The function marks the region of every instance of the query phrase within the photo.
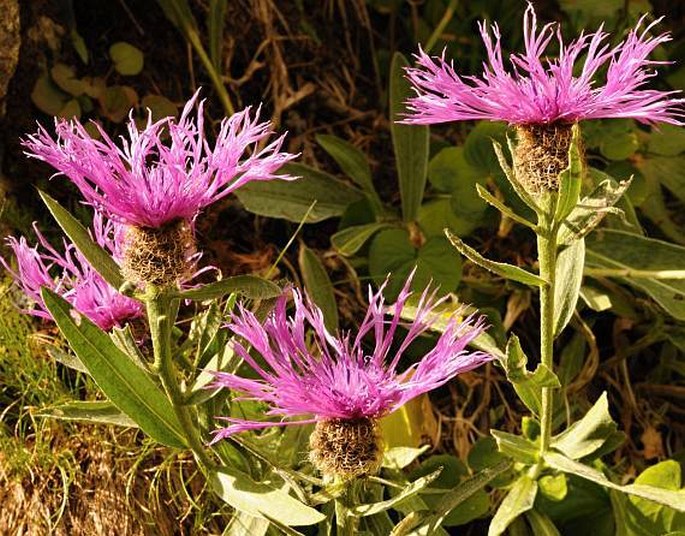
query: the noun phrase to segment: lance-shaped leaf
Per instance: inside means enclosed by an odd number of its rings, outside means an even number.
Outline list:
[[[279,296],[282,291],[280,287],[271,281],[259,277],[254,275],[239,275],[220,280],[197,288],[182,291],[177,294],[177,298],[199,301],[221,298],[225,295],[237,292],[250,299],[264,299],[273,298]]]
[[[331,236],[331,243],[338,253],[344,256],[351,256],[358,252],[371,237],[381,230],[392,226],[386,223],[372,223],[348,227],[337,232]]]
[[[137,428],[138,424],[126,415],[122,411],[109,401],[72,401],[72,402],[41,410],[37,415],[43,417],[49,417],[62,420],[87,422]]]
[[[549,451],[544,456],[544,461],[552,468],[563,472],[572,474],[600,485],[607,488],[664,505],[681,512],[685,512],[685,494],[681,491],[674,491],[642,484],[619,485],[612,482],[602,473],[594,468],[555,452]]]
[[[427,475],[419,478],[409,484],[396,495],[387,500],[369,504],[362,504],[355,507],[350,510],[351,514],[358,517],[364,517],[373,515],[388,510],[404,500],[416,495],[438,477],[442,470],[441,468]]]
[[[306,505],[290,495],[284,490],[265,483],[256,482],[247,475],[234,469],[224,468],[211,474],[210,483],[215,492],[228,504],[240,511],[255,517],[273,519],[287,526],[303,526],[312,525],[320,522],[326,517],[313,508]]]
[[[76,312],[68,302],[47,288],[42,288],[42,296],[45,304],[59,328],[82,363],[88,370],[93,379],[110,401],[139,425],[142,430],[155,440],[166,445],[181,448],[185,447],[184,433],[169,401],[158,385],[135,364],[128,355],[119,349],[112,340],[86,317]]]
[[[559,335],[571,319],[576,307],[580,292],[585,262],[585,242],[582,238],[573,242],[559,253],[555,269],[554,302],[554,327],[553,332],[555,337]]]
[[[571,212],[578,203],[582,185],[583,161],[580,151],[580,130],[577,124],[574,124],[572,128],[572,137],[568,154],[568,167],[561,172],[559,178],[559,192],[554,216],[554,220],[558,222],[563,221]]]
[[[580,419],[552,440],[552,447],[573,459],[584,458],[591,455],[601,448],[604,444],[616,431],[617,427],[609,413],[607,393],[604,392],[589,411]]]
[[[322,263],[316,254],[302,243],[298,257],[298,262],[305,288],[308,294],[322,311],[326,328],[333,334],[337,329],[339,320],[337,306],[333,285]]]
[[[120,272],[120,268],[111,255],[95,242],[86,228],[53,198],[39,190],[41,198],[61,228],[71,241],[92,266],[109,284],[118,289],[123,285],[124,279]]]
[[[522,185],[518,180],[514,171],[509,165],[504,154],[500,143],[496,141],[493,141],[493,146],[501,168],[512,187],[521,200],[537,213],[541,212],[538,204]],[[512,155],[515,154],[515,148],[513,140],[507,137],[507,142],[509,150]]]
[[[445,234],[453,246],[468,259],[478,265],[506,279],[516,281],[531,286],[538,287],[545,284],[545,280],[534,274],[516,266],[487,259],[482,256],[475,250],[466,244],[458,237],[452,233],[449,229],[444,229]]]
[[[479,184],[476,184],[476,189],[479,196],[489,204],[498,210],[505,216],[523,225],[535,230],[537,226],[523,217],[515,213],[513,209],[509,207],[490,193],[486,188]]]
[[[527,370],[528,359],[521,347],[519,340],[516,335],[512,335],[508,341],[503,363],[508,379],[523,402],[533,413],[539,414],[541,406],[542,388],[548,387],[559,388],[561,385],[556,375],[545,365],[540,362],[533,373]]]
[[[529,464],[537,463],[539,456],[539,448],[532,442],[524,437],[496,430],[491,430],[491,435],[495,438],[499,451],[517,461]]]
[[[608,213],[619,211],[612,208],[620,199],[630,186],[632,179],[618,182],[603,173],[593,170],[594,174],[606,177],[591,194],[581,200],[565,219],[559,232],[558,239],[559,245],[569,245],[574,241],[585,236],[597,226]]]
[[[397,122],[404,118],[406,100],[412,95],[411,85],[406,77],[405,68],[409,66],[408,60],[401,53],[395,53],[392,60],[390,78],[390,95],[391,133],[398,175],[403,217],[404,221],[412,221],[416,219],[423,197],[427,176],[429,153],[429,128],[425,126],[401,124]]]
[[[520,476],[500,505],[490,524],[488,532],[488,536],[499,536],[504,533],[508,526],[519,516],[532,509],[538,489],[538,483],[525,474]]]

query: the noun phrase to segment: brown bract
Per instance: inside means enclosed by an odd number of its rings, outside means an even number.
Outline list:
[[[383,451],[379,428],[377,421],[370,418],[338,419],[324,420],[317,423],[310,439],[310,461],[326,476],[336,477],[345,480],[373,474],[379,470]]]
[[[568,165],[568,154],[572,138],[572,123],[557,122],[548,124],[521,125],[516,127],[517,137],[517,142],[514,158],[514,166],[517,178],[528,193],[535,196],[551,191],[559,191],[559,175]]]
[[[136,283],[144,283],[162,287],[174,286],[181,280],[188,278],[192,272],[192,264],[191,257],[196,251],[194,235],[188,223],[182,220],[176,220],[159,228],[139,227],[130,226],[126,231],[124,256],[122,264],[122,273],[126,280]]]

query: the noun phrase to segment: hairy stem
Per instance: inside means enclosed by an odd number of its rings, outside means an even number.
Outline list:
[[[557,255],[556,233],[552,222],[542,219],[540,232],[537,237],[539,268],[540,275],[547,283],[540,287],[540,329],[541,361],[549,370],[554,371],[553,349],[554,333],[554,308],[555,274]],[[554,388],[544,387],[542,391],[541,410],[541,431],[540,450],[541,456],[545,454],[549,448],[551,438],[554,401]]]
[[[175,318],[171,317],[169,313],[176,310],[169,295],[162,291],[153,293],[146,301],[147,312],[153,346],[154,358],[153,369],[158,376],[183,430],[188,447],[193,451],[202,469],[206,471],[214,465],[205,450],[196,421],[193,416],[189,407],[184,404],[184,398],[178,380],[177,372],[173,364],[171,346],[171,332]]]

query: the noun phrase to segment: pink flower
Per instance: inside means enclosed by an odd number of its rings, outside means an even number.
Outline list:
[[[279,168],[296,156],[280,150],[285,136],[279,137],[264,147],[258,147],[273,134],[269,122],[259,123],[257,117],[252,118],[250,107],[222,121],[214,146],[210,146],[204,132],[203,101],[198,104],[195,117],[190,116],[198,98],[198,92],[187,103],[178,121],[170,116],[153,123],[150,117],[144,130],[139,131],[132,116],[128,125],[128,139],[122,139],[120,148],[96,123],[101,139],[93,139],[78,121],[55,120],[56,140],[42,127],[24,141],[28,155],[45,161],[74,182],[89,203],[119,222],[140,227],[160,227],[175,220],[192,221],[202,209],[250,181],[294,178],[276,173]],[[168,135],[169,142],[162,141]]]
[[[297,289],[290,290],[295,306],[293,317],[286,314],[287,294],[280,297],[270,316],[263,323],[250,312],[241,308],[228,327],[248,344],[234,343],[235,350],[256,372],[261,379],[249,379],[222,372],[217,373],[213,387],[225,387],[244,393],[246,398],[267,402],[271,407],[267,414],[288,418],[306,417],[295,421],[273,422],[252,421],[228,418],[232,425],[215,432],[215,441],[245,430],[339,419],[377,418],[389,414],[414,397],[443,385],[457,374],[471,370],[493,358],[484,353],[467,351],[466,346],[484,330],[483,320],[470,317],[460,322],[455,314],[432,349],[421,360],[400,373],[397,369],[403,354],[412,341],[427,330],[435,319],[435,293],[423,292],[417,307],[416,319],[407,326],[408,333],[396,349],[392,345],[401,319],[400,314],[409,296],[410,277],[393,307],[385,307],[382,287],[375,295],[369,292],[370,302],[367,314],[354,340],[350,333],[333,335],[325,327],[322,312],[307,296],[303,297]],[[249,346],[261,355],[267,366],[260,365],[248,352]],[[363,339],[372,333],[375,344],[369,352]],[[388,311],[393,313],[389,322],[384,319]]]
[[[17,260],[16,273],[1,256],[0,263],[8,270],[25,294],[34,302],[36,307],[25,311],[41,318],[52,319],[44,304],[40,292],[42,287],[47,287],[60,295],[103,330],[107,330],[143,315],[144,309],[141,303],[121,294],[98,274],[72,243],[64,242],[65,250],[63,254],[54,249],[34,225],[35,232],[39,241],[34,247],[30,247],[25,237],[16,238],[8,236],[7,241]],[[112,254],[115,259],[119,258],[123,227],[110,221],[103,223],[102,215],[96,214],[93,222],[95,238],[98,244]]]
[[[651,66],[666,63],[647,59],[650,53],[659,45],[672,39],[666,33],[651,38],[650,31],[661,19],[640,30],[646,17],[641,18],[636,28],[632,30],[624,41],[613,47],[606,41],[610,34],[602,31],[602,25],[594,34],[582,34],[569,44],[564,44],[559,27],[552,23],[544,25],[539,31],[533,6],[529,4],[523,19],[525,52],[510,56],[511,70],[504,69],[498,24],[492,25],[492,37],[484,22],[479,25],[488,58],[481,76],[461,76],[456,73],[453,62],[446,62],[445,57],[431,58],[421,50],[417,56],[418,66],[406,71],[417,95],[408,100],[409,113],[404,123],[428,124],[452,121],[485,119],[506,121],[516,125],[543,124],[557,121],[574,122],[586,119],[613,118],[632,118],[644,123],[662,122],[681,125],[685,116],[682,98],[672,98],[678,92],[643,89],[648,79],[657,74]],[[559,45],[558,58],[542,57],[555,35]],[[599,81],[598,72],[607,67],[603,86]]]

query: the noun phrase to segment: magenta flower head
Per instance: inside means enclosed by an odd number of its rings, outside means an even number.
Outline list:
[[[409,296],[410,277],[393,307],[385,307],[382,288],[375,294],[370,293],[369,308],[356,336],[331,334],[325,327],[322,311],[307,297],[294,288],[290,292],[294,301],[294,315],[288,316],[286,310],[288,298],[284,293],[264,323],[242,307],[228,328],[247,343],[234,342],[235,351],[258,373],[259,379],[249,379],[222,372],[217,373],[214,385],[233,389],[245,394],[245,398],[262,401],[270,405],[268,415],[279,416],[288,420],[263,422],[228,418],[232,425],[215,432],[215,441],[245,430],[308,423],[317,423],[311,438],[311,460],[326,475],[336,475],[349,478],[374,472],[382,453],[377,421],[419,395],[441,386],[460,373],[471,370],[493,358],[483,353],[466,351],[466,346],[484,330],[483,320],[469,317],[461,322],[455,314],[433,348],[418,362],[401,372],[397,370],[402,356],[412,341],[427,330],[436,318],[434,294],[423,293],[418,303],[415,321],[408,325],[405,339],[395,347],[393,343],[398,328],[402,323],[400,314]],[[247,351],[251,347],[263,358],[265,365],[260,364]],[[365,338],[372,334],[374,344],[367,348]]]
[[[169,117],[153,122],[150,116],[144,129],[140,131],[131,115],[128,126],[128,139],[122,138],[120,147],[96,124],[101,139],[93,139],[77,120],[55,119],[56,140],[42,127],[24,141],[28,155],[44,161],[69,178],[79,189],[88,202],[111,218],[130,227],[128,248],[139,255],[142,250],[148,258],[124,259],[124,275],[134,280],[163,285],[177,281],[183,274],[173,273],[186,265],[189,252],[185,248],[194,245],[192,223],[202,209],[251,181],[294,178],[276,171],[295,156],[281,150],[285,136],[266,142],[272,134],[270,122],[258,122],[259,109],[254,118],[249,107],[222,121],[214,145],[210,145],[204,131],[203,103],[196,93],[185,106],[178,120]],[[160,250],[173,244],[181,254],[179,260],[159,259]],[[157,274],[136,274],[147,263],[154,266]]]
[[[504,64],[499,27],[493,23],[491,36],[485,23],[479,24],[488,59],[480,76],[457,75],[453,62],[446,62],[445,57],[431,58],[421,50],[417,56],[417,67],[407,69],[407,75],[417,95],[408,100],[408,113],[404,123],[425,124],[482,119],[507,122],[516,126],[522,155],[546,144],[549,152],[545,166],[551,170],[551,176],[542,176],[537,190],[555,189],[558,172],[566,167],[568,150],[571,138],[571,125],[585,119],[616,118],[631,118],[646,124],[660,122],[682,125],[685,117],[684,99],[673,96],[680,92],[645,89],[645,83],[656,74],[654,66],[665,62],[649,60],[649,56],[656,47],[670,40],[669,34],[649,35],[660,19],[642,28],[645,16],[622,42],[612,47],[608,42],[609,35],[600,28],[594,33],[581,35],[569,44],[564,43],[560,30],[555,24],[546,24],[539,30],[533,5],[529,4],[523,19],[525,51],[510,56],[511,67],[508,71]],[[559,48],[558,57],[546,57],[545,52],[555,37]],[[560,159],[561,170],[554,162]]]
[[[43,318],[52,319],[44,304],[40,292],[42,287],[46,287],[60,295],[79,311],[101,328],[106,331],[141,316],[144,310],[141,303],[121,294],[98,274],[72,243],[64,242],[65,253],[58,253],[33,224],[39,242],[34,247],[30,247],[25,237],[16,238],[8,236],[7,241],[14,253],[17,263],[17,271],[13,270],[5,259],[0,257],[0,262],[8,271],[22,290],[35,305],[33,309],[26,309],[24,312]],[[122,226],[111,221],[104,222],[101,215],[96,214],[93,222],[95,239],[99,245],[112,254],[115,259],[120,259],[120,246],[123,230]]]

